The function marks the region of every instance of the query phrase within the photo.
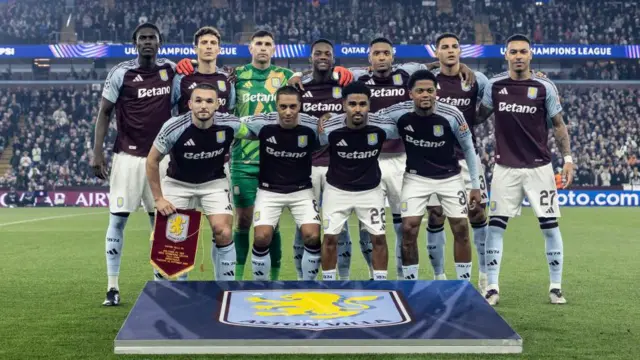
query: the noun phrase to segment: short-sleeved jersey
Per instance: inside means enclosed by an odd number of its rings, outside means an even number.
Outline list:
[[[388,77],[382,78],[374,75],[374,73],[367,68],[351,68],[354,78],[358,81],[364,82],[370,89],[372,93],[370,101],[370,112],[376,112],[379,110],[410,99],[408,85],[409,77],[415,72],[419,70],[427,70],[426,65],[411,62],[397,65],[393,65],[391,73]],[[404,152],[402,141],[398,139],[389,140],[383,145],[382,153],[400,153]]]
[[[225,177],[224,166],[224,160],[228,152],[234,137],[241,137],[247,134],[241,126],[240,120],[234,115],[216,112],[214,116],[214,122],[212,126],[206,129],[200,129],[193,124],[192,113],[189,112],[172,118],[165,123],[154,142],[154,145],[162,155],[170,154],[170,160],[167,172],[167,176],[186,183],[199,184]]]
[[[442,74],[439,69],[433,72],[435,73],[438,81],[437,90],[437,100],[444,103],[457,107],[463,114],[472,134],[474,145],[476,144],[476,140],[473,125],[475,121],[477,106],[482,99],[484,91],[488,82],[488,78],[480,72],[475,71],[476,81],[473,85],[468,86],[462,81],[458,75],[454,76],[450,76]],[[459,159],[464,159],[464,153],[459,145],[456,145],[456,154]]]
[[[382,110],[375,114],[389,118],[396,122],[399,134],[404,142],[407,157],[406,166],[406,172],[433,179],[444,179],[460,174],[460,166],[455,151],[455,145],[460,144],[474,159],[475,156],[471,133],[462,113],[455,107],[447,104],[437,103],[435,111],[427,116],[418,115],[414,110],[413,101],[407,101]],[[474,160],[470,166],[475,168],[477,164]]]
[[[343,112],[342,88],[333,79],[326,82],[317,82],[313,81],[312,74],[303,78],[302,81],[305,91],[302,96],[302,112],[309,115],[319,118],[326,113],[332,113],[339,114]],[[328,146],[323,146],[313,153],[313,166],[329,166],[329,155]]]
[[[279,123],[278,112],[251,116],[242,119],[249,131],[257,136],[260,146],[260,156],[259,189],[280,193],[291,193],[312,187],[311,178],[312,154],[318,143],[317,136],[317,118],[301,113],[299,117],[299,124],[293,128],[289,129],[283,128]]]
[[[237,116],[242,117],[263,113],[267,113],[276,111],[276,102],[275,93],[282,86],[286,85],[293,72],[288,69],[272,65],[264,70],[257,69],[253,65],[250,64],[236,68],[236,82],[235,86],[236,94],[236,104],[234,112]],[[231,166],[243,164],[250,164],[257,165],[259,162],[259,142],[252,140],[239,140],[234,143],[232,149]]]
[[[207,83],[215,86],[218,91],[218,101],[220,106],[217,111],[221,113],[230,113],[233,109],[235,105],[235,89],[234,84],[229,81],[229,74],[225,73],[222,69],[218,68],[216,73],[210,74],[204,74],[196,72],[189,75],[184,75],[178,74],[174,77],[173,84],[173,88],[172,101],[174,105],[178,104],[178,111],[180,115],[189,111],[188,102],[191,96],[192,91],[198,84]]]
[[[171,117],[172,83],[175,73],[175,64],[167,59],[157,59],[154,67],[150,69],[141,69],[137,58],[119,64],[112,68],[108,75],[103,88],[102,97],[115,104],[115,113],[118,131],[114,145],[114,153],[124,152],[135,156],[146,157],[162,125]]]
[[[375,188],[380,184],[381,172],[378,163],[378,158],[381,152],[384,141],[388,139],[398,138],[397,130],[394,121],[369,113],[366,126],[356,129],[349,128],[346,124],[346,115],[342,114],[333,117],[325,122],[324,132],[319,135],[320,145],[329,145],[330,161],[326,177],[329,184],[339,189],[347,191],[363,191]]]
[[[543,78],[537,78],[533,73],[531,78],[526,80],[514,80],[507,73],[491,78],[483,95],[482,105],[493,110],[495,119],[496,159],[497,164],[514,168],[532,168],[542,166],[551,162],[551,155],[548,145],[548,133],[550,119],[562,111],[556,87],[551,80]]]

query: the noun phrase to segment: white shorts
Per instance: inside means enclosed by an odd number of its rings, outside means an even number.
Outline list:
[[[322,166],[313,166],[311,174],[312,186],[314,197],[319,203],[322,198],[322,191],[326,185],[326,174],[328,170],[328,167]]]
[[[292,216],[298,227],[304,224],[321,224],[317,201],[314,197],[312,189],[307,189],[286,194],[273,192],[261,189],[257,189],[253,218],[254,226],[267,225],[275,227],[279,222],[282,212],[284,208],[289,208]]]
[[[404,180],[404,185],[402,191],[402,207],[401,211],[402,217],[412,217],[417,216],[421,217],[424,215],[431,198],[437,198],[440,205],[442,206],[445,216],[452,218],[466,218],[468,215],[468,210],[467,193],[465,189],[464,180],[460,174],[450,178],[444,179],[430,179],[417,175],[405,173]]]
[[[514,217],[520,214],[522,204],[525,194],[528,199],[534,212],[537,217],[560,217],[560,210],[557,199],[557,191],[553,168],[551,164],[535,168],[512,168],[496,164],[494,167],[491,191],[490,207],[491,215],[496,216]]]
[[[479,155],[475,155],[478,163],[478,168],[480,173],[479,178],[480,184],[481,200],[481,204],[486,204],[489,200],[488,195],[488,191],[485,178],[485,167],[482,163]],[[469,197],[470,192],[472,189],[472,184],[470,175],[466,160],[462,159],[464,160],[459,160],[459,164],[461,168],[461,172],[460,174],[462,177],[465,185],[465,189],[467,193],[467,197]],[[434,206],[440,206],[440,201],[439,203],[438,197],[431,197],[428,204],[429,207]]]
[[[229,191],[228,181],[226,178],[214,180],[200,184],[195,184],[179,181],[169,177],[165,177],[162,182],[163,197],[177,208],[182,209],[194,209],[200,204],[205,215],[222,215],[226,214],[233,215],[233,209],[231,203],[231,195]]]
[[[384,194],[380,186],[370,190],[354,192],[341,190],[327,183],[323,195],[323,208],[322,206],[324,234],[336,235],[340,234],[351,213],[355,211],[357,217],[367,231],[373,235],[384,235],[386,232],[386,224]]]
[[[135,212],[139,207],[142,204],[146,212],[154,212],[155,202],[146,175],[146,157],[140,157],[121,152],[114,154],[111,167],[109,184],[110,186],[109,193],[109,211],[112,213],[128,213]],[[166,175],[166,167],[164,172]]]
[[[381,172],[381,187],[385,196],[388,201],[392,214],[401,214],[401,195],[403,182],[403,178],[406,166],[406,155],[402,153],[390,155],[388,154],[382,154],[379,160],[379,165]]]

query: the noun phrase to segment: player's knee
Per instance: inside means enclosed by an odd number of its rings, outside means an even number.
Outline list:
[[[460,243],[465,243],[469,242],[469,232],[467,219],[463,218],[449,218],[449,222],[451,226],[451,230],[454,237],[454,241]]]
[[[489,220],[489,226],[497,227],[502,229],[506,229],[509,218],[508,217],[500,216],[491,216]]]
[[[437,206],[439,207],[433,207],[428,209],[428,225],[431,227],[439,227],[443,225],[446,217],[445,216],[442,207]]]
[[[236,209],[237,228],[246,230],[250,229],[251,225],[252,225],[253,215],[252,211],[249,209]]]
[[[318,226],[317,229],[315,229],[307,227],[303,227],[302,230],[302,235],[305,246],[315,246],[319,244],[320,244],[320,231]]]
[[[484,207],[480,205],[476,205],[473,209],[470,209],[469,214],[469,221],[472,223],[482,223],[486,221],[486,215]]]
[[[256,246],[263,247],[268,247],[271,241],[272,236],[273,232],[271,231],[266,230],[263,226],[260,226],[255,228],[254,237],[254,243]]]
[[[384,235],[372,235],[371,237],[371,241],[373,245],[374,248],[385,247],[387,247],[386,236]]]
[[[557,218],[553,217],[554,218],[539,217],[538,220],[539,220],[540,228],[543,230],[555,228],[559,226]]]
[[[323,242],[323,246],[330,247],[337,247],[338,240],[338,236],[336,235],[325,234],[324,237]]]
[[[218,245],[228,245],[232,240],[232,231],[230,226],[226,226],[222,227],[218,227],[214,228],[215,240]]]

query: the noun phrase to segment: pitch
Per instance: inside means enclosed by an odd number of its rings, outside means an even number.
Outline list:
[[[108,220],[106,208],[87,208],[37,209],[0,209],[0,238],[2,242],[3,268],[0,326],[0,359],[114,359],[123,357],[113,354],[114,339],[145,283],[153,275],[148,261],[150,232],[146,213],[133,213],[127,227],[121,279],[122,306],[113,308],[99,306],[104,292],[104,229]],[[547,295],[548,270],[544,260],[544,240],[539,233],[537,221],[527,208],[522,216],[509,222],[509,234],[505,238],[505,252],[501,288],[502,302],[495,308],[524,340],[524,355],[504,356],[499,358],[630,359],[635,357],[640,324],[634,314],[640,313],[640,292],[634,275],[640,246],[637,223],[640,213],[639,208],[563,208],[562,226],[565,239],[565,276],[566,292],[570,302],[565,306],[550,306]],[[293,280],[295,276],[290,245],[294,232],[292,219],[286,214],[283,219],[284,255],[283,280]],[[209,257],[210,233],[205,230],[204,239],[204,273],[197,268],[189,277],[194,280],[212,280],[212,269]],[[348,355],[313,357],[317,359],[420,359],[425,355]],[[424,230],[420,230],[421,277],[428,280],[432,276],[425,249]],[[365,279],[367,272],[355,242],[352,279]],[[432,359],[493,359],[496,355],[428,355]],[[451,236],[447,233],[447,277],[455,278],[451,253]],[[282,356],[264,355],[251,358],[302,360],[311,356]],[[146,355],[126,357],[138,359],[163,359],[167,357]],[[247,356],[224,356],[216,355],[214,359],[241,359]],[[189,355],[170,359],[212,358]],[[357,224],[352,221],[350,227],[357,240]],[[474,264],[474,283],[478,267]]]

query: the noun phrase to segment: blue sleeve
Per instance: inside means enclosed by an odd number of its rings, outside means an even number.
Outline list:
[[[483,95],[481,104],[490,110],[493,110],[492,93],[492,88],[493,82],[489,81],[485,87],[483,91]]]
[[[405,114],[413,111],[414,107],[413,101],[406,101],[396,104],[395,104],[386,108],[381,109],[374,114],[385,118],[396,123],[397,123],[400,118]]]
[[[478,87],[477,102],[482,102],[484,95],[484,93],[487,88],[487,86],[489,82],[488,78],[482,73],[478,71],[475,71],[477,85]]]
[[[368,73],[368,68],[366,67],[352,67],[348,69],[351,73],[352,73],[354,81],[357,81],[359,78]]]
[[[445,115],[448,119],[452,130],[462,148],[469,171],[473,189],[479,189],[480,187],[478,162],[477,161],[476,154],[472,138],[472,134],[465,119],[463,114],[455,107],[456,112],[450,115],[449,114]]]
[[[398,68],[403,70],[409,74],[410,75],[411,75],[417,71],[422,70],[428,70],[426,66],[424,64],[413,62],[408,62],[410,63],[399,64]]]
[[[174,77],[172,85],[172,95],[171,106],[173,107],[179,103],[181,95],[180,85],[182,80],[185,76],[177,73]]]
[[[234,137],[239,138],[244,138],[244,137],[248,131],[247,127],[243,125],[240,119],[236,116],[232,114],[215,112],[215,123],[220,125],[224,125],[228,126],[232,128],[234,132]]]
[[[324,122],[324,131],[318,134],[318,139],[321,146],[329,145],[329,134],[335,130],[343,127],[346,118],[346,114],[341,114],[334,116]]]
[[[313,130],[316,136],[318,136],[318,118],[315,117],[307,114],[301,113],[299,113],[299,124],[308,127]]]
[[[385,131],[387,139],[396,139],[400,138],[397,126],[397,120],[393,120],[389,117],[378,115],[377,114],[369,115],[369,124],[380,128]]]
[[[258,136],[261,130],[264,126],[269,124],[276,123],[278,118],[277,112],[271,112],[273,113],[260,114],[243,117],[239,120],[245,124],[248,129],[253,135]]]
[[[102,97],[115,104],[119,96],[121,89],[123,85],[124,77],[127,70],[126,68],[120,65],[116,65],[109,73],[105,81],[104,86],[102,93]]]
[[[231,89],[230,87],[229,98],[229,104],[228,108],[230,112],[232,112],[236,105],[236,95],[235,84],[231,83],[230,82]]]
[[[556,86],[549,80],[545,80],[541,82],[546,87],[546,93],[545,104],[548,118],[552,118],[563,110],[559,99],[559,95]]]
[[[165,122],[157,136],[154,141],[154,145],[163,156],[169,153],[171,149],[182,134],[191,124],[191,121],[185,121],[185,116],[177,116],[179,117],[174,117]]]

